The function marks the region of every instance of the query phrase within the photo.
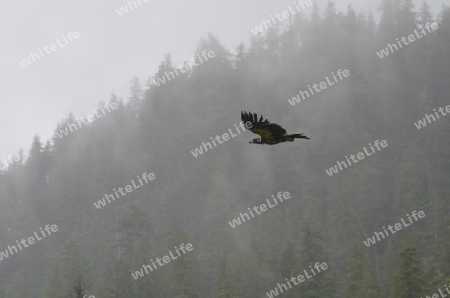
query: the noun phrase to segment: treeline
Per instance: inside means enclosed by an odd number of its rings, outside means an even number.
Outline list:
[[[316,6],[310,17],[294,16],[287,25],[267,30],[266,34],[251,38],[249,46],[242,44],[227,50],[213,34],[201,40],[194,54],[213,50],[216,57],[158,87],[150,80],[145,84],[134,77],[127,100],[111,95],[110,103],[118,103],[118,109],[61,139],[55,134],[77,120],[72,114],[58,124],[51,140],[34,139],[29,154],[20,153],[21,158],[0,175],[0,251],[33,233],[37,227],[56,224],[59,232],[0,262],[0,297],[17,298],[53,297],[64,298],[92,295],[98,298],[153,297],[184,297],[243,298],[266,297],[266,292],[318,262],[327,262],[329,269],[282,294],[283,297],[384,297],[407,298],[432,294],[450,280],[450,234],[448,181],[450,172],[449,119],[445,117],[419,130],[412,124],[450,101],[450,8],[444,6],[439,16],[432,16],[427,5],[414,8],[411,0],[384,0],[381,6],[381,19],[377,25],[372,15],[357,14],[349,5],[347,12],[337,12],[331,1],[322,15]],[[189,152],[239,122],[241,109],[256,112],[281,125],[293,133],[306,133],[312,140],[274,146],[248,145],[253,136],[249,131],[195,158]],[[329,178],[324,170],[377,139],[387,141],[390,147]],[[130,275],[152,259],[183,243],[192,243],[195,250],[136,281]],[[291,199],[234,229],[227,223],[251,206],[258,205],[277,191],[289,191]],[[427,216],[417,223],[367,248],[362,241],[415,210],[423,210]],[[349,69],[350,77],[294,106],[287,101],[310,84],[319,82],[338,69]],[[155,172],[155,180],[98,210],[92,203],[145,172]],[[440,25],[435,32],[382,59],[375,53],[433,20]],[[168,54],[154,77],[160,77],[175,69]]]

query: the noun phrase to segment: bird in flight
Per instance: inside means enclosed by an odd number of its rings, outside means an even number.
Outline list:
[[[303,134],[296,134],[288,135],[285,129],[279,125],[274,123],[270,123],[267,119],[264,119],[262,115],[259,120],[257,114],[253,113],[248,113],[244,111],[241,114],[241,119],[246,127],[252,127],[248,129],[256,134],[260,135],[260,138],[253,139],[249,144],[264,144],[273,145],[278,144],[284,142],[292,142],[296,139],[311,139]]]

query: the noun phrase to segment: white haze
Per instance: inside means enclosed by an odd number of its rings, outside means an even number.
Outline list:
[[[0,133],[2,140],[0,147],[0,159],[18,151],[21,146],[27,154],[34,134],[39,134],[43,140],[49,138],[59,121],[72,111],[77,117],[91,112],[101,100],[108,100],[112,91],[120,97],[127,98],[130,78],[135,75],[143,79],[156,72],[165,53],[171,53],[175,64],[191,58],[200,39],[210,32],[217,36],[223,44],[232,49],[242,41],[248,44],[251,34],[250,29],[271,14],[281,12],[295,2],[290,0],[230,0],[226,1],[196,0],[149,1],[125,15],[119,16],[115,10],[127,3],[123,0],[73,1],[64,0],[20,1],[3,1],[0,5],[0,48],[2,53],[0,57],[1,103]],[[39,47],[51,44],[69,31],[80,31],[81,38],[24,68],[17,63]],[[340,0],[335,3],[338,11],[345,11],[350,2],[358,12],[376,12],[380,1]],[[427,1],[435,14],[444,2],[449,5],[450,1],[431,0]],[[315,0],[323,11],[327,1]],[[304,12],[309,15],[313,8],[308,8]],[[416,5],[421,5],[421,1],[417,1]]]

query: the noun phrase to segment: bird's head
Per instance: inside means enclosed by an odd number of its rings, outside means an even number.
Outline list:
[[[257,138],[253,139],[253,140],[248,143],[250,144],[261,144],[261,140]]]

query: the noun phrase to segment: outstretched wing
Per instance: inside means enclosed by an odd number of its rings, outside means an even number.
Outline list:
[[[249,122],[253,125],[249,130],[256,134],[260,135],[262,139],[275,139],[285,134],[286,134],[286,130],[279,125],[274,123],[270,123],[267,119],[264,119],[262,115],[258,120],[257,114],[253,113],[249,113],[245,112],[241,112],[241,120],[245,123]]]

